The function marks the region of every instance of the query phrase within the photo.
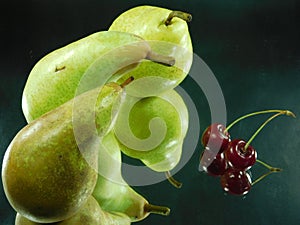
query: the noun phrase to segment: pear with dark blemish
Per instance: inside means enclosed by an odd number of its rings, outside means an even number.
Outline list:
[[[121,32],[100,31],[61,47],[47,54],[36,63],[30,72],[24,88],[22,100],[22,109],[27,122],[31,121],[71,99],[76,96],[76,89],[79,85],[82,77],[85,72],[93,62],[110,51],[121,47],[139,42],[143,42],[142,38],[132,34]],[[123,56],[121,52],[119,56]],[[124,59],[119,59],[119,61]]]
[[[76,96],[80,87],[80,90],[84,84],[84,91],[90,90],[114,80],[114,77],[124,76],[123,75],[137,66],[141,60],[145,59],[163,64],[165,68],[174,64],[174,58],[166,55],[153,54],[149,44],[139,36],[130,33],[115,31],[101,31],[90,35],[51,52],[38,61],[31,71],[25,85],[22,98],[22,110],[28,123],[55,108]],[[119,83],[121,83],[131,76],[128,76]]]

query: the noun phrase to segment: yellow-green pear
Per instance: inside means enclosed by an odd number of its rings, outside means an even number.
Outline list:
[[[131,71],[127,75],[135,77],[135,81],[130,84],[127,88],[127,93],[139,97],[144,97],[158,94],[171,89],[178,85],[186,76],[190,70],[193,58],[193,50],[192,43],[187,22],[191,20],[191,15],[187,13],[149,5],[142,5],[130,9],[122,13],[114,20],[109,28],[110,31],[119,31],[132,33],[140,36],[149,42],[152,49],[157,53],[169,55],[174,57],[176,64],[172,67],[167,67],[149,62],[144,62],[139,65],[139,67]],[[126,80],[126,77],[121,78]]]
[[[183,144],[188,128],[188,110],[181,96],[174,90],[170,90],[159,95],[145,98],[139,98],[127,95],[120,109],[119,114],[113,129],[120,146],[121,151],[128,156],[139,159],[148,167],[157,172],[166,172],[172,170],[178,163],[181,157]]]
[[[157,61],[166,64],[173,64],[173,58],[163,56],[155,54],[151,54],[151,49],[148,43],[138,36],[124,32],[112,31],[100,31],[78,40],[51,52],[38,61],[31,71],[25,85],[22,98],[22,107],[25,118],[29,122],[39,117],[45,113],[55,108],[76,96],[80,88],[80,93],[103,85],[108,82],[109,79],[113,80],[114,74],[118,76],[135,67],[141,60],[146,59]]]
[[[2,178],[4,190],[8,200],[13,208],[23,216],[35,222],[46,223],[61,221],[73,216],[82,206],[92,193],[97,182],[98,154],[100,143],[99,137],[103,136],[110,131],[117,115],[117,110],[122,102],[124,92],[121,86],[111,83],[99,88],[88,91],[54,109],[33,121],[20,130],[11,142],[7,149],[3,160],[2,171]]]

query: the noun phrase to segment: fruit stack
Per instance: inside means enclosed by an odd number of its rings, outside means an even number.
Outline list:
[[[151,6],[139,6],[126,11],[114,20],[108,31],[100,31],[53,51],[37,62],[30,73],[23,92],[22,109],[28,124],[18,132],[8,147],[3,160],[2,177],[5,193],[11,205],[17,211],[15,225],[53,224],[72,225],[128,224],[145,219],[151,212],[168,216],[170,208],[153,205],[126,183],[121,174],[121,153],[140,160],[148,167],[155,171],[169,173],[180,160],[183,142],[188,128],[188,111],[181,97],[174,89],[187,75],[192,63],[192,45],[187,24],[192,19],[188,13]]]

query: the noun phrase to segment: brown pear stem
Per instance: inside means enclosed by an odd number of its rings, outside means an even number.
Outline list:
[[[166,66],[173,66],[175,63],[175,58],[173,57],[159,54],[152,51],[150,51],[146,57],[146,59],[147,59],[154,62],[162,64]]]
[[[178,181],[171,175],[170,171],[166,171],[168,172],[165,172],[166,177],[171,184],[175,187],[177,188],[181,188],[182,187],[182,183]]]
[[[129,78],[125,80],[121,85],[120,83],[120,87],[123,88],[134,80],[134,77],[130,76]]]
[[[190,22],[192,19],[192,15],[188,13],[180,11],[172,11],[169,15],[165,22],[164,22],[166,26],[170,25],[172,21],[173,18],[176,17],[181,19],[187,22]]]
[[[144,211],[147,213],[157,214],[165,216],[168,216],[170,213],[170,208],[163,206],[154,205],[147,203],[144,207]]]

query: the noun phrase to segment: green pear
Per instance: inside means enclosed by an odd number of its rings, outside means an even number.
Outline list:
[[[172,10],[160,7],[146,5],[142,5],[130,9],[124,12],[115,19],[109,28],[110,31],[119,31],[133,33],[147,40],[154,52],[161,54],[172,56],[175,58],[175,65],[172,67],[167,67],[149,62],[143,62],[135,69],[130,72],[126,75],[135,77],[135,81],[130,84],[127,88],[127,93],[137,97],[143,97],[152,96],[174,88],[186,77],[191,67],[193,58],[193,50],[192,43],[187,22],[191,20],[191,15],[180,11],[172,11]],[[120,82],[127,77],[126,76],[121,78]]]
[[[124,98],[121,86],[114,83],[88,91],[65,103],[28,124],[22,129],[17,134],[8,147],[3,160],[2,171],[2,176],[4,191],[12,207],[19,213],[34,222],[47,223],[60,221],[68,218],[76,213],[86,201],[93,191],[97,181],[97,172],[99,141],[99,137],[106,135],[110,130],[117,114],[115,109],[120,107]]]
[[[52,223],[48,225],[130,225],[131,223],[129,217],[124,214],[120,213],[110,213],[102,210],[97,201],[91,196],[90,196],[86,203],[80,209],[76,214],[69,218],[60,222]],[[15,221],[15,225],[42,225],[42,223],[38,223],[31,221],[17,213]]]
[[[122,152],[131,157],[139,159],[147,166],[153,170],[159,172],[165,172],[173,169],[178,163],[181,157],[183,143],[188,127],[188,110],[181,96],[174,90],[170,90],[158,96],[143,98],[138,98],[127,95],[120,109],[118,118],[113,128],[120,146]]]
[[[125,214],[130,217],[132,223],[133,222],[140,221],[146,218],[150,213],[154,213],[164,215],[169,215],[170,209],[166,207],[162,206],[156,206],[151,204],[142,196],[126,183],[122,176],[121,167],[122,162],[121,159],[121,153],[119,145],[112,131],[111,133],[105,136],[102,141],[103,146],[99,152],[99,156],[98,171],[99,171],[97,183],[95,188],[93,192],[93,195],[103,209],[110,212],[120,212]]]
[[[174,63],[174,59],[169,57],[155,54],[150,54],[151,50],[149,44],[141,38],[136,35],[123,32],[113,31],[102,31],[90,35],[58,49],[48,54],[38,61],[31,71],[24,88],[22,99],[22,109],[27,122],[31,121],[71,99],[80,93],[103,85],[108,82],[109,79],[113,80],[114,75],[119,76],[137,66],[140,60],[145,59],[153,60],[168,65]]]

